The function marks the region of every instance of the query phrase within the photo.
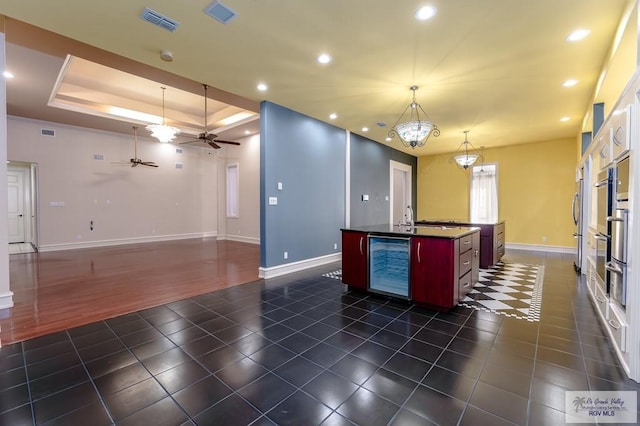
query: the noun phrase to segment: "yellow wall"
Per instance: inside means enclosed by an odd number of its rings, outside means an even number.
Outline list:
[[[638,5],[636,0],[629,0],[627,9],[622,17],[616,36],[612,43],[609,51],[603,62],[599,83],[592,99],[588,106],[583,123],[581,133],[593,131],[592,105],[598,103],[604,103],[604,114],[605,118],[611,113],[621,93],[636,71],[638,60]],[[581,134],[577,135],[578,157],[581,157]]]
[[[489,149],[484,150],[485,163],[496,163],[498,167],[499,218],[506,221],[506,242],[510,243],[564,247],[575,247],[573,236],[574,226],[571,216],[571,203],[575,188],[575,170],[577,163],[575,153],[575,140],[566,139]],[[469,219],[469,198],[470,182],[469,171],[464,171],[449,162],[450,154],[418,157],[417,200],[417,219]]]

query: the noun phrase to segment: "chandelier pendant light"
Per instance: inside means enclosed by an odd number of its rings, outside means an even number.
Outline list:
[[[153,124],[146,126],[146,129],[151,132],[151,136],[156,138],[162,143],[167,143],[173,141],[180,131],[177,127],[165,125],[165,87],[161,87],[162,91],[162,124]]]
[[[469,131],[465,129],[464,133],[466,137],[459,147],[456,154],[450,158],[449,162],[453,162],[465,170],[475,163],[478,159],[482,160],[482,156],[468,140],[467,137]]]
[[[412,101],[405,109],[400,117],[389,132],[388,135],[392,139],[397,134],[404,146],[414,148],[424,146],[432,133],[435,137],[439,137],[440,131],[436,125],[431,121],[426,113],[416,101],[415,93],[419,87],[414,85],[409,88],[413,93]],[[409,110],[408,119],[403,119]]]

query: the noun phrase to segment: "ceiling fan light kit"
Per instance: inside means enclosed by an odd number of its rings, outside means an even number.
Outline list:
[[[162,92],[162,124],[153,124],[146,126],[146,129],[151,132],[151,136],[156,138],[162,143],[168,143],[174,140],[181,131],[177,127],[165,125],[165,98],[164,96],[166,88],[161,86]]]
[[[415,94],[419,87],[414,85],[409,88],[413,93],[412,101],[405,109],[390,131],[389,130],[388,135],[391,139],[397,134],[404,146],[414,148],[424,146],[432,133],[435,137],[439,137],[440,131],[436,125],[431,121],[426,113],[416,101]],[[403,122],[403,119],[409,109],[408,119]],[[423,117],[419,116],[422,111]]]

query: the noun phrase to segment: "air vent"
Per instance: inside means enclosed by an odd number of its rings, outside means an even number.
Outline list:
[[[175,31],[179,25],[178,22],[151,9],[145,8],[143,12],[140,17],[145,20],[153,24],[171,32]]]
[[[177,169],[181,169],[183,168],[183,164],[181,163],[175,163],[175,168]]]
[[[104,155],[102,154],[93,154],[93,159],[96,160],[100,161],[104,160]]]
[[[204,12],[215,19],[224,24],[226,24],[235,18],[238,14],[227,6],[223,4],[218,1],[214,1],[214,2],[204,9]]]
[[[46,136],[55,137],[55,130],[51,129],[41,129],[41,134],[42,136]]]
[[[182,154],[183,152],[184,151],[180,148],[176,148],[175,152],[178,154]]]

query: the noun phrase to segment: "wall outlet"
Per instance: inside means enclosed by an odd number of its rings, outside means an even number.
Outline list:
[[[337,243],[334,243],[334,250],[337,250],[338,246]]]
[[[288,259],[288,253],[286,250],[284,253],[284,259]]]
[[[547,242],[547,237],[546,236],[542,236],[542,242]]]

